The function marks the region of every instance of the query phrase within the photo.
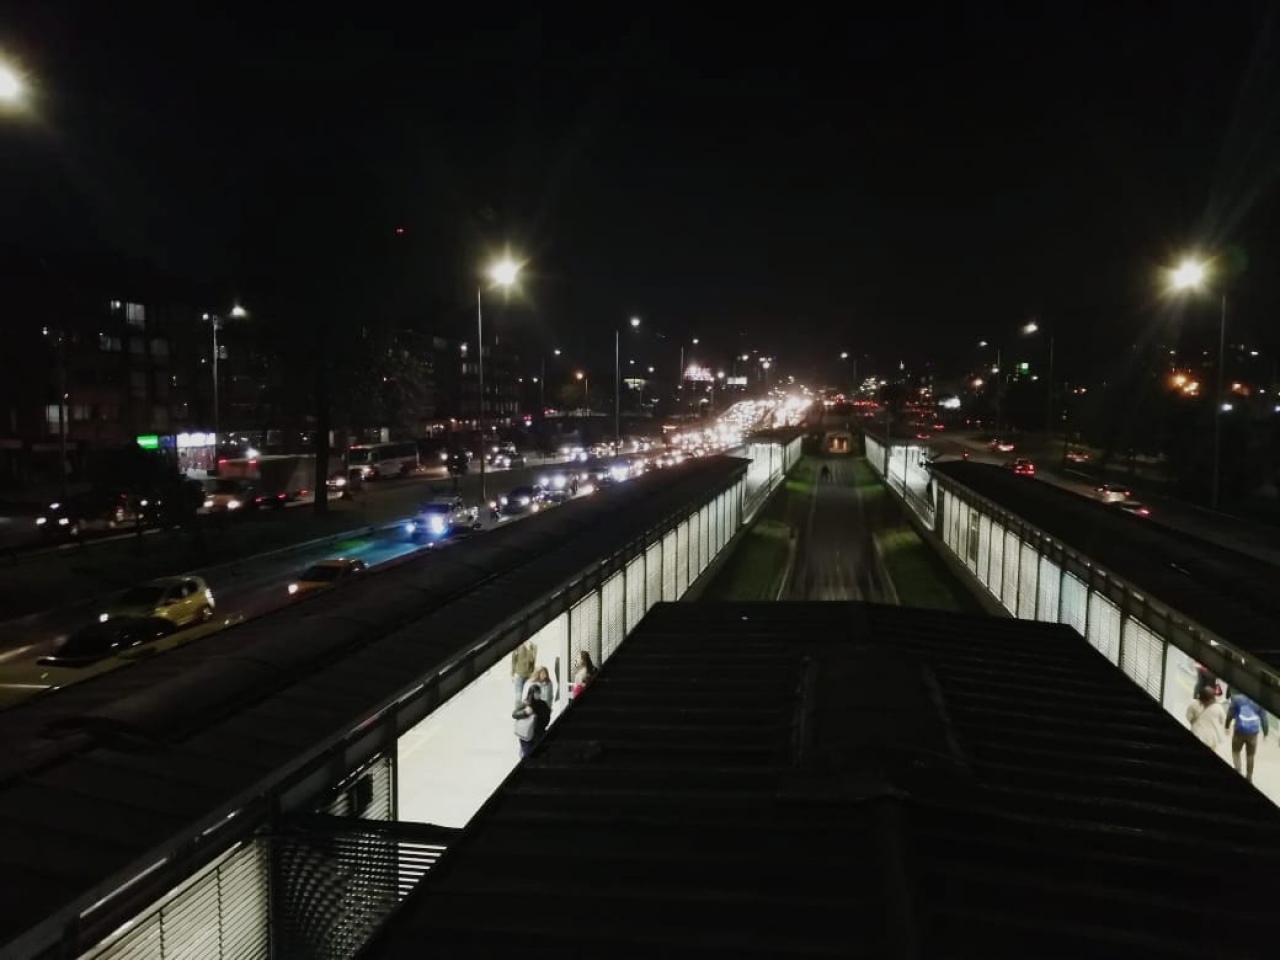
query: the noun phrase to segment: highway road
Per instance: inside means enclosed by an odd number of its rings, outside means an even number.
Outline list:
[[[423,551],[446,549],[468,537],[479,536],[498,525],[519,522],[537,514],[493,520],[486,509],[480,515],[481,529],[433,542],[414,541],[399,523],[371,534],[292,551],[285,554],[254,557],[195,573],[205,578],[216,599],[216,620],[232,623],[250,619],[294,603],[307,603],[307,597],[291,598],[287,587],[313,562],[340,557],[362,560],[371,568],[393,563]],[[0,685],[31,682],[39,658],[53,654],[71,633],[94,622],[104,603],[98,600],[27,616],[4,624],[0,640]]]
[[[1272,564],[1280,565],[1280,531],[1208,511],[1167,497],[1150,497],[1139,493],[1134,495],[1151,509],[1150,521]],[[934,439],[927,444],[937,455],[958,457],[967,452],[974,463],[1007,464],[1021,455],[1016,451],[1006,454],[991,451],[976,435],[956,434]],[[1036,463],[1036,479],[1097,501],[1096,489],[1100,482],[1087,477],[1060,472],[1056,467],[1032,458]],[[1111,481],[1122,486],[1123,481]]]

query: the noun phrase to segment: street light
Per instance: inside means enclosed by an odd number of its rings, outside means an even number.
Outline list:
[[[577,371],[574,376],[578,381],[582,382],[584,386],[583,401],[584,408],[589,411],[589,379],[583,371]]]
[[[1220,475],[1221,416],[1227,406],[1223,400],[1223,388],[1225,384],[1225,333],[1227,318],[1227,296],[1225,290],[1221,293],[1220,304],[1218,357],[1214,404],[1214,420],[1211,491],[1211,508],[1216,511],[1219,507]],[[1207,264],[1187,258],[1169,272],[1170,287],[1173,292],[1197,291],[1204,289],[1209,273]]]
[[[6,65],[0,63],[0,102],[15,104],[22,99],[24,91],[24,85],[20,77],[13,69]]]
[[[615,448],[620,447],[620,399],[621,383],[620,360],[620,329],[615,327]],[[641,323],[640,317],[632,316],[629,321],[631,329],[638,329]]]
[[[1051,332],[1048,336],[1048,371],[1046,409],[1046,446],[1052,431],[1052,397],[1054,377],[1054,361],[1055,357],[1054,342],[1054,337]],[[1021,329],[1021,334],[1029,336],[1041,332],[1042,328],[1038,320],[1033,318],[1024,324]],[[1066,429],[1064,425],[1063,452],[1063,462],[1066,462],[1067,442]]]
[[[214,429],[213,450],[215,471],[217,468],[218,439],[220,432],[219,368],[220,352],[218,333],[224,323],[222,316],[204,313],[202,319],[211,324],[212,338],[213,423]],[[246,319],[249,313],[239,304],[235,304],[229,312],[228,316],[235,319]]]
[[[485,463],[485,449],[487,441],[485,429],[485,398],[483,368],[483,325],[482,306],[483,282],[477,288],[477,369],[479,394],[478,399],[478,418],[480,437],[480,466],[481,498],[482,502],[487,502],[487,487]],[[509,288],[515,283],[521,266],[508,257],[504,258],[491,266],[487,272],[488,276],[495,286]]]

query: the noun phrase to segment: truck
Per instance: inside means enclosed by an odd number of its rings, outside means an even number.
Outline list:
[[[315,459],[313,455],[270,455],[251,458],[238,458],[219,460],[218,474],[205,494],[204,509],[208,512],[227,512],[252,509],[269,506],[282,507],[291,502],[314,499]]]

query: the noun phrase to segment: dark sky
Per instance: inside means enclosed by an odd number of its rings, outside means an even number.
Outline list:
[[[787,17],[784,8],[728,14],[557,14],[419,5],[400,14],[345,6],[340,22],[323,20],[314,5],[278,21],[256,13],[195,15],[184,4],[167,20],[130,20],[113,6],[89,16],[75,5],[34,6],[0,22],[0,50],[18,59],[38,89],[29,119],[3,118],[4,240],[35,244],[102,243],[188,276],[226,280],[237,289],[305,284],[311,297],[397,287],[399,296],[466,304],[485,251],[509,245],[529,260],[527,323],[559,341],[606,345],[614,322],[638,311],[649,328],[806,361],[846,349],[909,361],[954,355],[979,337],[1004,338],[1030,313],[1052,319],[1067,363],[1083,363],[1104,342],[1122,345],[1170,320],[1154,281],[1156,267],[1192,241],[1236,250],[1248,269],[1233,278],[1241,336],[1266,332],[1278,300],[1275,172],[1280,161],[1280,54],[1264,3],[1058,5],[1016,14],[990,6],[917,7],[903,18]]]

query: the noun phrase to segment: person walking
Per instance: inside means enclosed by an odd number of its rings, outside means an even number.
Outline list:
[[[514,692],[514,700],[517,705],[523,703],[525,696],[525,686],[532,676],[535,670],[537,651],[537,646],[532,641],[527,641],[513,652],[511,659],[511,667]]]
[[[537,668],[531,677],[526,681],[522,693],[522,699],[527,701],[531,690],[536,688],[542,701],[549,706],[556,701],[555,686],[548,669],[544,666]]]
[[[1212,686],[1204,686],[1197,693],[1198,699],[1189,704],[1186,713],[1186,719],[1191,730],[1200,741],[1215,752],[1219,752],[1225,740],[1226,710],[1219,701]]]
[[[1232,723],[1235,725],[1231,742],[1233,762],[1237,772],[1245,775],[1247,780],[1252,781],[1259,734],[1265,737],[1269,731],[1266,713],[1256,702],[1243,693],[1237,693],[1230,697],[1230,704],[1224,724],[1224,729],[1231,729]],[[1245,754],[1246,763],[1242,764],[1242,750]]]
[[[573,678],[573,684],[571,692],[571,698],[576,698],[589,683],[593,680],[596,673],[596,668],[588,651],[580,649],[579,658]]]
[[[537,686],[531,686],[527,698],[512,714],[515,724],[515,733],[518,740],[520,755],[522,759],[530,755],[537,742],[545,732],[549,724],[551,711],[549,705],[542,700]]]

